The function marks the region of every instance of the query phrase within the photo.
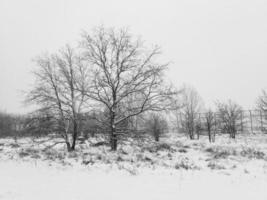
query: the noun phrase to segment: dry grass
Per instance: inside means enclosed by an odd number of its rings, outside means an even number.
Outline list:
[[[121,143],[117,152],[112,152],[106,142],[101,139],[93,138],[78,145],[77,151],[67,153],[64,145],[59,145],[49,148],[45,148],[53,143],[46,138],[42,138],[39,142],[34,141],[29,138],[21,138],[16,141],[12,139],[0,139],[2,159],[11,159],[27,161],[32,161],[36,160],[63,165],[74,165],[78,164],[85,167],[92,167],[102,165],[113,167],[115,166],[119,169],[124,169],[133,175],[143,168],[151,168],[162,167],[168,169],[178,170],[182,169],[187,170],[198,170],[205,169],[218,171],[225,170],[236,170],[243,167],[250,166],[257,160],[264,162],[256,167],[263,167],[267,160],[267,149],[266,145],[267,139],[267,135],[257,135],[248,135],[238,136],[236,140],[231,140],[226,136],[216,137],[216,141],[213,145],[208,142],[206,137],[202,137],[198,140],[191,141],[182,136],[173,136],[160,142],[155,142],[152,140],[147,139],[142,142],[130,139]]]

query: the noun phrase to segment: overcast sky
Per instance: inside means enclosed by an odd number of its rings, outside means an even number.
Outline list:
[[[195,87],[203,98],[207,107],[217,100],[223,100],[232,99],[246,108],[253,108],[255,100],[263,88],[267,88],[267,0],[261,0],[131,0],[38,0],[0,0],[0,109],[10,112],[24,112],[30,109],[22,106],[23,96],[21,91],[28,89],[33,82],[31,71],[35,67],[31,59],[45,51],[53,52],[68,43],[76,43],[82,30],[89,30],[93,27],[103,23],[105,26],[130,27],[131,32],[142,37],[148,43],[161,45],[164,59],[172,61],[167,75],[177,87],[187,83]]]

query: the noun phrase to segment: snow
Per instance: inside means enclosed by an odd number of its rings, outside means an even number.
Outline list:
[[[152,172],[146,171],[141,174],[134,176],[118,170],[106,172],[96,170],[92,171],[83,169],[68,168],[63,170],[52,166],[48,167],[41,164],[32,164],[23,162],[19,163],[12,161],[0,163],[0,175],[1,179],[0,184],[0,199],[32,200],[33,199],[57,199],[72,200],[93,199],[98,200],[113,199],[119,200],[126,199],[130,200],[143,199],[149,200],[176,199],[224,199],[248,199],[267,200],[266,186],[267,180],[260,177],[253,177],[249,175],[243,175],[233,174],[231,177],[223,174],[218,174],[205,171],[187,171],[181,170],[170,174],[160,170]]]
[[[90,199],[97,200],[138,200],[189,199],[222,200],[240,199],[244,200],[248,199],[267,200],[267,135],[249,135],[244,137],[239,137],[234,141],[222,136],[218,137],[215,144],[209,144],[204,137],[199,141],[190,141],[183,137],[175,137],[164,140],[160,143],[142,141],[144,146],[133,145],[133,141],[126,141],[116,153],[109,151],[109,147],[105,146],[95,147],[89,145],[93,142],[80,145],[76,152],[66,153],[63,146],[59,145],[43,152],[44,143],[37,145],[29,138],[20,138],[16,143],[11,139],[0,139],[0,199],[30,200],[41,199],[86,200]],[[93,161],[86,164],[83,161]]]

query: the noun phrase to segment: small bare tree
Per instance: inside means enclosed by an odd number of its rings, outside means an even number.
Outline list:
[[[150,134],[154,137],[155,141],[157,141],[158,142],[163,135],[168,131],[168,124],[164,117],[158,113],[153,113],[149,115],[147,120],[145,121],[146,125],[145,124],[147,132]]]
[[[222,130],[224,132],[226,132],[230,134],[230,138],[235,138],[237,131],[241,129],[242,108],[241,106],[229,100],[227,103],[223,103],[217,102],[217,106],[218,114]]]
[[[156,60],[156,56],[161,54],[159,47],[155,47],[151,49],[146,48],[141,40],[136,39],[125,29],[116,30],[111,28],[97,27],[90,33],[85,32],[82,36],[82,45],[84,58],[90,67],[90,84],[86,89],[86,96],[97,102],[107,110],[109,115],[109,125],[111,149],[116,151],[118,138],[118,127],[127,120],[144,112],[149,111],[159,111],[168,108],[169,104],[167,102],[173,92],[168,88],[164,87],[163,74],[167,66],[166,64],[159,64]]]
[[[266,134],[266,127],[265,129],[267,122],[267,94],[266,90],[262,90],[262,91],[261,95],[257,98],[256,105],[256,106],[260,113],[260,119],[261,127],[261,131],[265,132]]]
[[[200,137],[200,135],[203,130],[203,125],[201,115],[201,113],[197,113],[197,115],[195,121],[195,132],[197,136],[197,139],[201,138]]]
[[[262,90],[262,94],[258,97],[256,104],[257,104],[257,108],[262,111],[263,111],[266,116],[267,112],[267,94],[265,90]]]
[[[216,124],[215,113],[210,110],[208,110],[205,114],[205,127],[207,131],[209,139],[209,142],[215,142],[216,126],[215,128]]]
[[[27,101],[36,103],[41,107],[40,111],[49,112],[57,122],[57,126],[54,130],[57,132],[63,137],[69,151],[75,150],[76,140],[78,135],[79,117],[78,117],[85,102],[85,97],[83,90],[85,82],[86,72],[81,60],[74,50],[74,49],[67,45],[67,46],[55,54],[41,56],[36,59],[37,68],[34,73],[36,80],[36,82],[33,88],[29,93],[27,97]],[[80,90],[75,90],[78,86]]]
[[[178,133],[180,133],[182,131],[183,127],[181,121],[182,123],[182,112],[181,114],[182,109],[184,106],[183,98],[183,94],[184,90],[182,88],[173,98],[173,103],[172,101],[173,109],[171,110],[170,117],[170,118],[172,129]]]
[[[256,102],[256,105],[259,110],[260,110],[261,114],[262,115],[264,120],[264,124],[266,124],[267,122],[267,92],[264,90],[262,90],[262,93],[258,98]]]
[[[182,100],[183,104],[183,108],[181,109],[182,121],[181,119],[182,126],[188,135],[190,139],[194,139],[194,136],[196,132],[197,121],[199,116],[198,117],[198,113],[202,110],[203,104],[202,100],[197,91],[193,88],[188,86],[184,86],[183,94],[183,98]]]

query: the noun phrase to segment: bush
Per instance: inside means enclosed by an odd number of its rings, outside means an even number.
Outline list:
[[[242,156],[247,157],[251,159],[252,158],[260,159],[264,159],[265,157],[265,153],[256,149],[252,148],[246,148],[244,149],[243,149],[240,153]]]
[[[206,149],[206,152],[208,152],[212,154],[214,159],[224,159],[231,155],[237,155],[237,154],[236,150],[231,147],[227,147],[213,146],[215,147],[210,147]]]
[[[196,166],[195,163],[188,158],[186,157],[180,157],[182,158],[178,161],[177,162],[174,166],[175,169],[187,169],[185,170],[194,169],[198,169],[200,168]]]
[[[221,170],[226,169],[224,166],[215,162],[209,162],[208,167],[212,169],[212,170],[216,169],[217,170]]]
[[[171,144],[165,143],[161,143],[157,144],[146,147],[143,148],[143,151],[149,151],[150,153],[154,153],[160,151],[173,151],[173,148],[169,145]]]
[[[177,150],[181,153],[187,153],[187,150],[182,148],[182,149]]]
[[[39,150],[38,150],[31,148],[27,148],[25,149],[21,149],[18,154],[19,156],[19,157],[23,158],[24,157],[31,156],[33,158],[40,158],[39,152],[40,154]]]

